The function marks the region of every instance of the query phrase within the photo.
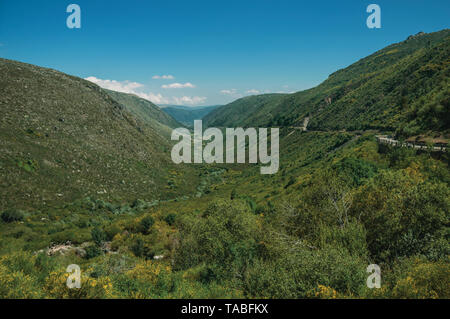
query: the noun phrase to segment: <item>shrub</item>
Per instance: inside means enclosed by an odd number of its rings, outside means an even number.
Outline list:
[[[360,222],[352,221],[343,227],[337,226],[329,226],[321,225],[319,232],[318,246],[325,248],[330,246],[338,248],[346,249],[351,255],[363,257],[368,256],[368,252],[366,240],[366,231]]]
[[[409,169],[391,172],[387,171],[383,172],[367,184],[361,187],[356,194],[351,211],[352,215],[359,218],[367,231],[367,242],[371,254],[379,260],[391,261],[401,256],[412,256],[421,254],[436,257],[437,244],[444,238],[450,210],[450,191],[447,184],[427,181],[413,169]]]
[[[242,201],[234,201],[230,202],[218,201],[209,206],[201,218],[195,214],[183,215],[183,219],[181,222],[181,242],[175,256],[175,267],[184,269],[204,263],[210,266],[216,265],[221,272],[221,274],[215,271],[217,278],[221,276],[228,277],[232,277],[243,270],[252,260],[257,255],[259,238],[259,233],[257,217],[249,211],[247,204]]]
[[[147,234],[151,231],[150,230],[154,223],[154,221],[153,217],[149,216],[145,216],[140,222],[140,229],[143,234]]]
[[[365,289],[366,281],[366,275],[365,271],[367,264],[360,258],[356,256],[352,256],[345,250],[332,248],[318,250],[300,249],[290,254],[286,254],[279,258],[268,262],[261,260],[255,262],[253,266],[249,267],[243,278],[244,291],[247,297],[252,298],[304,298],[315,294],[319,285],[325,286],[331,292],[336,291],[339,294],[358,295]],[[322,295],[323,297],[329,294],[327,293]],[[335,294],[331,293],[331,297]]]
[[[416,260],[412,268],[402,278],[398,280],[393,289],[393,298],[402,298],[427,299],[431,298],[450,299],[450,293],[448,287],[450,287],[450,265],[446,262],[434,262],[436,263]]]
[[[136,257],[143,257],[145,253],[146,250],[143,239],[141,238],[137,238],[131,247],[132,252],[133,252]]]
[[[106,239],[109,241],[111,241],[114,237],[117,234],[121,232],[121,228],[117,225],[114,224],[107,226],[104,231],[106,236]]]
[[[107,237],[105,232],[101,229],[99,227],[95,227],[91,232],[92,240],[99,246],[101,245],[103,241],[105,241]]]
[[[120,290],[125,293],[126,296],[130,298],[167,298],[169,293],[175,288],[174,276],[172,274],[172,270],[170,266],[159,262],[151,261],[143,261],[139,263],[132,269],[126,272],[126,274],[118,278]]]
[[[373,164],[364,160],[350,157],[351,158],[346,158],[337,163],[332,167],[340,174],[344,174],[349,177],[353,184],[354,185],[358,186],[362,185],[364,181],[374,176],[377,171],[377,167]]]
[[[98,256],[102,254],[102,250],[96,245],[91,245],[85,248],[86,253],[85,257],[86,259],[90,259]]]
[[[5,255],[0,258],[0,298],[41,298],[42,294],[40,281],[41,277],[46,275],[47,270],[51,268],[48,264],[44,266],[43,259],[46,257],[32,256],[28,253],[20,251],[9,255]]]
[[[5,223],[9,223],[18,221],[22,221],[24,219],[24,215],[21,211],[15,210],[6,210],[8,211],[4,211],[1,215],[1,218]]]
[[[110,279],[106,277],[94,278],[90,277],[88,273],[84,271],[81,271],[81,288],[73,289],[69,289],[66,283],[70,274],[62,270],[60,271],[52,272],[47,278],[43,288],[47,298],[68,299],[91,299],[114,298],[112,283]]]
[[[173,226],[175,224],[176,216],[175,214],[171,213],[169,214],[164,217],[164,221],[170,226]]]
[[[0,298],[4,299],[11,298],[15,299],[18,298],[40,298],[40,292],[36,282],[30,275],[25,274],[21,271],[17,271],[11,272],[4,266],[0,264]]]

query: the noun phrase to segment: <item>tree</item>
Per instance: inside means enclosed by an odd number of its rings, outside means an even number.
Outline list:
[[[96,244],[97,246],[101,246],[101,244],[105,241],[107,236],[106,235],[104,231],[98,227],[96,227],[91,231],[91,235],[93,240]]]
[[[153,217],[149,216],[147,216],[143,218],[140,223],[141,232],[144,234],[148,234],[150,231],[150,230],[154,223],[154,221]]]

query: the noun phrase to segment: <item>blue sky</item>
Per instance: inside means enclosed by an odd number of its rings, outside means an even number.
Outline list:
[[[245,95],[269,92],[292,92],[312,87],[326,79],[329,74],[354,62],[394,42],[402,41],[409,35],[420,31],[433,32],[449,27],[450,0],[395,0],[289,1],[245,0],[171,1],[41,0],[0,0],[0,57],[12,59],[52,68],[77,76],[90,79],[105,87],[136,93],[157,103],[166,104],[204,105],[223,104]],[[366,25],[366,6],[376,2],[381,8],[382,29],[368,29]],[[81,29],[68,29],[66,8],[71,2],[81,6]],[[166,79],[153,77],[165,75]]]

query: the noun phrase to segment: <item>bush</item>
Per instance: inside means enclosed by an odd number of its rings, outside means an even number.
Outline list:
[[[164,217],[164,221],[170,226],[173,226],[175,224],[176,216],[175,214],[171,213],[169,214]]]
[[[201,264],[206,264],[212,267],[216,266],[214,277],[232,277],[243,270],[256,256],[258,251],[259,235],[257,217],[249,211],[248,205],[243,201],[234,201],[230,202],[218,201],[209,206],[200,219],[196,214],[184,215],[180,225],[181,239],[180,247],[177,249],[175,257],[175,267],[184,269]]]
[[[68,299],[91,299],[114,298],[113,290],[111,281],[108,277],[93,278],[89,276],[89,272],[81,271],[81,288],[77,289],[68,289],[67,285],[66,285],[69,274],[64,270],[53,272],[47,277],[43,288],[47,298]]]
[[[174,290],[175,286],[174,277],[170,266],[159,262],[151,261],[141,261],[134,268],[126,272],[126,274],[118,277],[117,279],[119,288],[126,297],[131,298],[167,298],[169,293]]]
[[[85,257],[86,259],[90,259],[101,255],[102,254],[102,250],[96,245],[92,245],[85,248],[86,253]]]
[[[153,217],[149,216],[145,216],[140,222],[140,229],[143,234],[147,234],[151,231],[150,230],[154,223],[154,221]]]
[[[143,239],[139,237],[135,239],[135,240],[131,247],[131,250],[136,257],[145,257],[148,250]]]
[[[105,241],[107,237],[105,232],[101,229],[99,227],[95,227],[91,232],[92,240],[99,246]]]
[[[350,157],[351,158],[345,158],[332,167],[339,173],[349,177],[353,185],[358,186],[363,185],[364,181],[374,176],[377,171],[377,167],[373,164],[364,160]]]
[[[53,266],[49,264],[47,256],[37,255],[39,256],[32,256],[26,252],[21,251],[0,257],[0,298],[42,298],[41,284],[47,273]]]
[[[269,261],[260,260],[250,267],[244,276],[243,283],[246,297],[253,298],[304,298],[315,294],[319,285],[325,286],[331,291],[336,291],[337,293],[349,295],[359,295],[365,288],[367,276],[365,272],[367,265],[362,259],[356,256],[352,256],[345,250],[333,248],[314,250],[303,249],[298,250],[290,254],[286,254],[277,259]]]
[[[364,257],[368,256],[368,252],[366,240],[366,231],[360,222],[353,221],[348,223],[345,227],[335,226],[326,226],[322,225],[320,228],[319,233],[318,245],[323,248],[332,246],[341,249],[346,249],[350,255]]]
[[[121,232],[121,228],[118,226],[114,224],[107,226],[104,231],[106,236],[106,239],[109,241],[111,241],[114,237],[117,234]]]
[[[450,292],[448,288],[450,287],[450,265],[446,262],[438,262],[434,263],[430,262],[416,260],[413,266],[402,278],[398,280],[393,289],[393,298],[402,298],[427,299],[431,298],[450,299]]]
[[[408,257],[421,254],[428,257],[439,258],[436,254],[439,250],[445,253],[444,249],[438,247],[440,242],[445,238],[450,209],[450,191],[447,184],[427,181],[414,170],[409,168],[405,170],[393,171],[384,171],[370,182],[360,188],[356,194],[351,211],[352,215],[359,218],[367,231],[367,243],[372,256],[379,261],[391,261],[402,256]]]
[[[24,215],[21,211],[15,210],[9,210],[5,211],[1,214],[1,218],[5,223],[9,223],[19,221],[23,221],[24,217]]]

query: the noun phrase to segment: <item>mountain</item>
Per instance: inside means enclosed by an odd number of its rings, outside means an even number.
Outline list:
[[[133,115],[151,127],[156,128],[168,135],[170,135],[171,129],[182,126],[174,118],[161,110],[158,106],[147,100],[132,94],[123,93],[104,89],[112,98],[120,104]]]
[[[192,127],[193,125],[193,121],[201,119],[221,105],[207,106],[199,106],[195,107],[172,105],[166,105],[161,107],[163,111],[168,114],[179,122],[187,126]]]
[[[247,97],[214,110],[203,119],[207,126],[301,126],[306,116],[310,119],[309,128],[316,130],[356,130],[373,129],[395,131],[399,134],[405,136],[428,132],[449,132],[450,108],[450,30],[446,29],[438,32],[427,34],[422,33],[408,37],[405,41],[391,45],[367,57],[360,60],[346,68],[333,73],[323,83],[311,89],[287,95],[267,95]]]
[[[176,126],[176,122],[144,100],[130,96],[108,92],[88,81],[53,70],[0,58],[0,106],[1,110],[0,127],[0,209],[11,207],[32,208],[57,202],[63,203],[87,196],[111,200],[133,200],[137,198],[149,199],[177,194],[177,190],[165,188],[169,175],[168,171],[180,169],[173,164],[170,158],[170,142],[159,130],[164,124]],[[184,192],[193,183],[180,181],[176,186]],[[144,114],[138,120],[133,114]],[[163,121],[152,127],[156,120]]]
[[[429,35],[417,35],[381,51],[331,75],[325,82],[313,89],[289,95],[272,94],[248,97],[218,108],[204,118],[213,126],[280,126],[279,171],[272,175],[260,175],[260,164],[217,164],[173,165],[169,158],[170,145],[165,134],[171,124],[161,114],[136,97],[108,92],[90,82],[52,70],[7,60],[0,61],[0,298],[292,298],[442,298],[449,299],[449,254],[450,186],[449,153],[379,143],[373,130],[359,131],[371,127],[381,130],[395,129],[400,133],[430,130],[440,134],[448,130],[448,37],[442,32]],[[81,264],[85,270],[83,289],[66,289],[67,264]],[[367,285],[367,264],[374,262],[383,270],[382,289],[370,289]],[[304,125],[306,116],[312,121],[306,132],[295,127]]]

